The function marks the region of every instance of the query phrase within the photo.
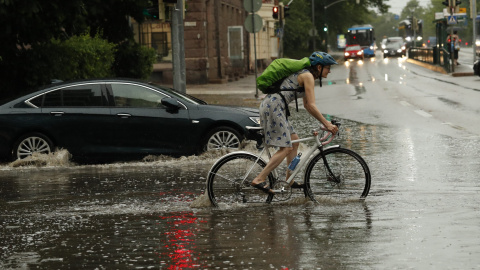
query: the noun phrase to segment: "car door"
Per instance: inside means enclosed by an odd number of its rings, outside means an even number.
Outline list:
[[[128,82],[113,82],[107,86],[107,91],[111,92],[115,104],[111,111],[114,118],[112,123],[112,127],[115,131],[112,139],[113,143],[125,153],[158,154],[181,154],[190,152],[187,142],[188,133],[192,126],[186,107],[180,104],[178,109],[172,110],[163,105],[161,100],[170,96],[157,89],[151,88],[145,85]]]
[[[41,128],[53,136],[54,142],[59,148],[65,148],[74,154],[85,153],[93,153],[100,152],[107,146],[110,136],[105,128],[111,116],[106,97],[104,84],[100,83],[79,83],[55,89],[32,99],[31,104],[41,104],[42,119],[38,122],[43,126]]]

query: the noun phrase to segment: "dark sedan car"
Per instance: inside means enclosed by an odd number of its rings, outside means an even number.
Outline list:
[[[9,102],[0,106],[0,159],[14,159],[23,158],[35,152],[48,153],[58,148],[67,149],[74,158],[115,157],[137,157],[163,154],[176,156],[200,153],[206,150],[220,148],[238,148],[243,139],[252,139],[245,126],[258,126],[260,112],[256,109],[206,105],[203,101],[170,89],[132,80],[102,79],[55,84],[44,89]]]
[[[406,55],[406,48],[405,44],[401,38],[398,39],[394,38],[388,38],[384,48],[383,51],[384,58],[391,56],[401,57],[405,55]]]

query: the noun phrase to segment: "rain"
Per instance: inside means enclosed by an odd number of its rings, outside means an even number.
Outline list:
[[[388,63],[378,60],[361,64],[353,63],[332,70],[332,76],[323,88],[316,87],[319,109],[343,123],[339,137],[333,143],[355,151],[367,161],[372,175],[372,186],[367,199],[342,201],[326,199],[314,204],[297,193],[289,201],[255,205],[245,204],[223,205],[213,208],[204,191],[207,173],[216,160],[229,152],[225,150],[208,152],[201,155],[176,158],[165,156],[151,156],[135,161],[98,164],[78,164],[71,160],[68,150],[64,149],[47,156],[33,156],[26,160],[0,164],[0,241],[0,269],[62,269],[75,268],[98,269],[399,269],[474,269],[480,267],[478,234],[480,221],[479,201],[480,185],[478,181],[480,140],[473,121],[467,129],[462,121],[449,125],[433,122],[440,117],[434,109],[423,110],[433,117],[424,117],[414,111],[423,109],[417,104],[401,97],[419,89],[425,93],[434,89],[418,87],[438,80],[430,73],[423,77],[409,63],[399,64],[393,60]],[[308,135],[312,128],[312,119],[303,108],[291,118],[300,137]],[[439,101],[447,106],[466,108],[465,101],[450,102],[454,98],[443,95]],[[251,142],[244,145],[244,151],[256,152],[256,146]],[[376,74],[379,65],[384,65],[393,72]],[[386,73],[392,78],[404,78],[405,82],[384,80]],[[383,99],[370,102],[373,93]],[[393,103],[379,93],[393,96]],[[421,77],[417,82],[409,76]],[[464,91],[479,92],[463,87]],[[411,105],[403,106],[402,101]]]

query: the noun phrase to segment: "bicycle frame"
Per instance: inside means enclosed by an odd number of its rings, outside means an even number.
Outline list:
[[[290,185],[293,183],[294,179],[299,172],[303,169],[312,156],[317,150],[324,151],[328,149],[341,147],[338,145],[334,145],[324,148],[323,147],[331,142],[335,136],[331,133],[321,128],[326,134],[319,138],[318,130],[312,130],[313,136],[305,138],[301,138],[296,140],[292,140],[292,143],[298,143],[315,140],[315,144],[307,149],[299,163],[289,177],[286,182]],[[263,149],[257,157],[257,162],[265,152],[270,160],[272,156],[268,146],[263,143]],[[272,172],[274,179],[278,179],[279,174],[276,167]],[[324,156],[323,158],[325,163],[328,171],[331,175],[333,175]],[[276,193],[280,193],[284,190],[272,190]],[[250,169],[245,176],[246,177],[251,171]],[[251,128],[254,129],[262,129],[260,128]]]

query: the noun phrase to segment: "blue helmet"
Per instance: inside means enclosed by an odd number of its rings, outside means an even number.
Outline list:
[[[317,65],[328,66],[336,64],[338,64],[330,54],[323,52],[316,51],[318,52],[313,52],[311,56],[309,57],[310,63],[313,66]]]

